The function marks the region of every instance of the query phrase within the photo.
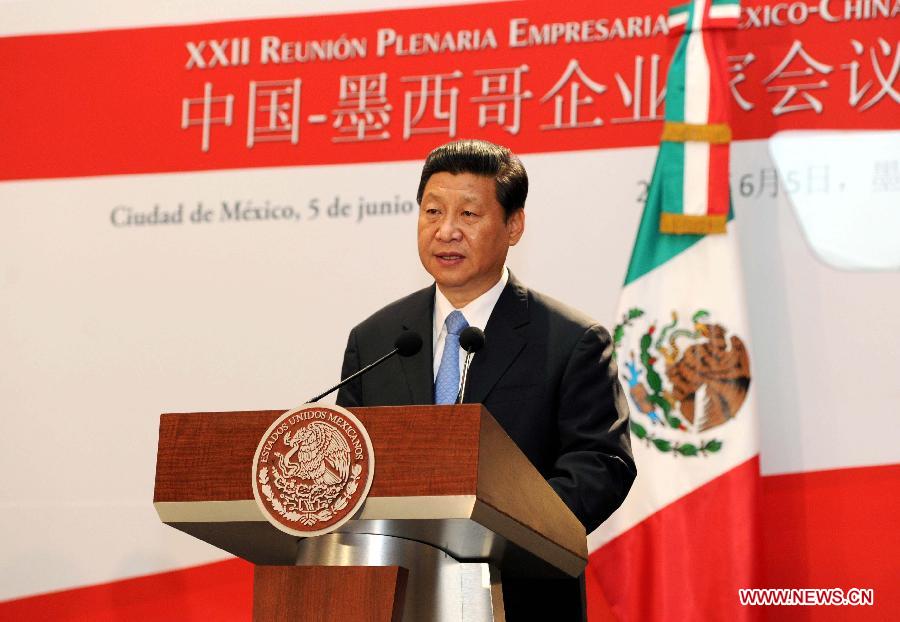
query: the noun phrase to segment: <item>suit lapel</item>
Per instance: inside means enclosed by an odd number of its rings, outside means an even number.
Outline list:
[[[410,404],[433,404],[433,314],[435,285],[414,294],[402,321],[402,330],[413,330],[422,337],[423,343],[422,349],[415,355],[408,357],[400,357],[401,364],[410,393]]]
[[[474,356],[468,374],[465,403],[483,403],[492,389],[522,351],[526,344],[523,328],[529,322],[527,289],[510,273],[509,281],[501,294],[485,328],[485,347]]]

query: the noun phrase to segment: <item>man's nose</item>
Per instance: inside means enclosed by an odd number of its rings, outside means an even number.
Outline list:
[[[440,224],[436,233],[438,239],[442,241],[455,241],[461,239],[462,235],[458,223],[457,218],[452,214],[446,214],[440,222]]]

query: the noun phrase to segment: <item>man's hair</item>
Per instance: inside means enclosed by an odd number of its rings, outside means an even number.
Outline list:
[[[454,175],[465,173],[494,178],[495,183],[496,200],[503,207],[505,220],[517,210],[524,208],[528,190],[528,181],[527,174],[520,160],[507,148],[482,140],[471,139],[451,142],[435,148],[428,156],[423,167],[417,194],[417,202],[421,204],[425,186],[432,175],[443,171]]]

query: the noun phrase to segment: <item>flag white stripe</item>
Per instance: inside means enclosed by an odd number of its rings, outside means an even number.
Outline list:
[[[699,31],[701,27],[706,3],[712,0],[693,0],[692,29],[695,32]]]
[[[663,321],[672,309],[680,310],[682,317],[700,305],[711,312],[711,321],[726,327],[729,333],[740,337],[748,348],[752,349],[745,313],[745,304],[740,262],[737,250],[735,224],[727,224],[727,235],[709,235],[692,247],[624,288],[619,306],[619,317],[631,307],[643,308],[649,316]],[[671,503],[745,462],[759,453],[753,382],[737,418],[702,434],[703,438],[712,437],[723,441],[723,449],[718,453],[692,458],[682,458],[661,452],[632,436],[632,441],[638,473],[634,486],[620,509],[588,537],[589,552],[595,550]],[[649,425],[640,413],[633,412],[631,417],[652,432],[666,434],[666,427]],[[621,375],[630,352],[623,348],[619,353],[618,365]]]
[[[708,210],[708,183],[710,150],[709,143],[688,141],[684,146],[683,214],[691,215],[706,215]]]
[[[702,32],[699,30],[706,0],[695,0],[692,27],[696,29],[688,37],[685,62],[685,102],[684,119],[686,123],[697,124],[707,124],[710,98],[710,71],[704,45]],[[686,142],[684,148],[683,213],[691,215],[705,215],[708,209],[709,144],[702,142]]]
[[[688,12],[681,12],[669,16],[667,20],[667,24],[670,29],[673,29],[679,26],[687,24]]]
[[[708,123],[710,72],[705,51],[702,32],[700,31],[706,3],[711,0],[694,0],[693,5],[692,25],[693,31],[688,37],[685,61],[685,100],[684,119],[686,123],[697,124],[704,124]],[[707,143],[687,142],[684,146],[683,214],[702,215],[707,214],[708,192],[709,148]]]
[[[739,4],[732,4],[728,5],[712,5],[709,10],[709,15],[712,19],[735,18],[739,18],[740,14],[740,8]]]

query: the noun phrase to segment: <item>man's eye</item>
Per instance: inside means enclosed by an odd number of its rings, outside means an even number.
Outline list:
[[[475,212],[466,210],[467,211],[463,211],[463,216],[466,217],[473,217],[477,216],[477,212],[476,214]]]

